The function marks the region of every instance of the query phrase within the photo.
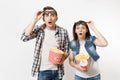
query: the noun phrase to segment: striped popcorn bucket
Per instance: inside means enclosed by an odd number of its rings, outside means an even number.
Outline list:
[[[50,50],[48,59],[51,63],[56,64],[61,64],[61,61],[63,57],[63,51],[60,50],[56,48],[51,48]]]
[[[80,65],[81,66],[86,66],[88,63],[87,59],[88,60],[89,59],[89,55],[81,53],[81,54],[76,55],[75,57],[76,63]]]

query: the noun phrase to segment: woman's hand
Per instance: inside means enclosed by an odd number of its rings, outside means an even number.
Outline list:
[[[76,68],[81,71],[86,72],[88,71],[91,63],[91,59],[90,58],[86,61],[88,62],[86,66],[81,66],[80,64],[76,64]]]
[[[87,24],[93,31],[96,35],[96,39],[97,38],[94,42],[95,45],[100,47],[104,47],[108,45],[108,43],[104,36],[98,31],[94,25],[93,21],[88,21]]]
[[[94,26],[95,28],[94,23],[93,21],[88,21],[87,23],[88,27],[93,28]]]

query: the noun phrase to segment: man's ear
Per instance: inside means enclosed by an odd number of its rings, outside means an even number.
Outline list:
[[[56,17],[56,22],[58,19],[58,17]]]

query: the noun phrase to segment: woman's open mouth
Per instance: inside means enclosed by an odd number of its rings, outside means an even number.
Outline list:
[[[79,35],[82,35],[82,33],[79,33]]]

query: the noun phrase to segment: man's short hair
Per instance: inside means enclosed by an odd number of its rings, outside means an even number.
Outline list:
[[[57,12],[54,8],[50,6],[47,6],[43,8],[43,11],[45,12],[47,10],[53,10],[55,15],[57,16]],[[43,13],[43,17],[45,14],[45,13]]]

